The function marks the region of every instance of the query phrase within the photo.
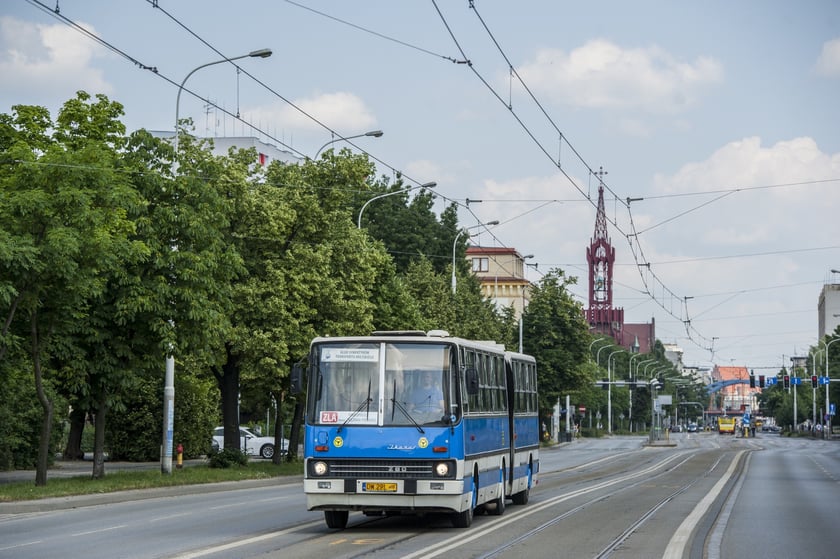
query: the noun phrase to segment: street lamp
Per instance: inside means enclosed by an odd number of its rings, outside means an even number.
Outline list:
[[[592,352],[591,351],[592,347],[595,343],[602,341],[607,341],[611,339],[612,338],[604,337],[599,337],[594,340],[589,345],[588,351]]]
[[[828,436],[831,436],[831,416],[829,412],[830,408],[829,391],[830,384],[829,363],[829,346],[836,341],[840,341],[840,337],[839,337],[825,343],[825,350],[826,354],[825,359],[825,374],[829,381],[825,385],[826,392],[825,411],[828,421],[827,419],[826,425]]]
[[[612,434],[611,428],[612,426],[611,394],[612,377],[611,370],[611,358],[615,355],[624,351],[622,348],[611,353],[608,357],[608,434]]]
[[[600,368],[600,360],[599,362],[600,353],[602,350],[612,346],[612,344],[606,346],[600,347],[596,353],[596,363]]]
[[[458,231],[453,242],[452,261],[452,273],[451,280],[452,294],[456,294],[456,275],[455,271],[456,267],[456,249],[458,240],[463,233],[466,233],[468,237],[472,236],[469,232],[469,230],[479,227],[484,227],[498,225],[500,221],[494,220],[485,223],[481,223],[476,225],[464,228]]]
[[[174,356],[170,353],[166,358],[165,365],[165,375],[163,421],[161,464],[161,472],[165,474],[172,474],[172,460],[174,425]],[[179,86],[176,98],[175,125],[173,145],[176,159],[178,155],[179,133],[179,109],[181,93],[187,80],[198,70],[210,66],[249,57],[266,58],[272,55],[271,49],[266,48],[253,51],[247,54],[230,58],[226,58],[198,66],[188,73]]]
[[[519,352],[522,353],[523,351],[523,335],[524,323],[523,316],[525,308],[525,303],[526,287],[527,286],[523,285],[521,294],[522,303],[522,307],[520,311],[519,318]],[[525,274],[527,267],[527,263],[525,260],[535,257],[532,253],[521,257],[522,261],[525,265],[523,269],[523,279],[528,280],[525,278]]]
[[[230,58],[226,58],[201,65],[195,68],[186,75],[179,87],[176,98],[175,131],[174,143],[173,143],[177,157],[179,134],[178,135],[179,118],[179,106],[181,93],[187,80],[197,71],[206,67],[249,57],[262,58],[269,58],[272,54],[271,49],[266,48],[249,52],[251,53]]]
[[[361,229],[361,224],[362,214],[368,204],[376,200],[389,196],[407,192],[418,188],[425,189],[431,189],[438,185],[436,182],[429,182],[421,185],[402,189],[378,195],[373,197],[367,201],[365,203],[360,210],[358,218],[358,229]]]
[[[363,137],[374,137],[378,138],[382,136],[384,132],[380,130],[372,130],[364,133],[346,137],[341,137],[335,138],[327,142],[322,146],[318,150],[315,155],[314,159],[317,159],[322,150],[331,144],[336,142],[349,140],[358,138]]]
[[[629,386],[628,418],[628,422],[629,430],[632,434],[633,427],[632,420],[633,388],[633,383],[634,379],[633,370],[633,359],[642,355],[644,355],[640,353],[635,353],[629,358],[628,373],[628,377],[631,382]]]

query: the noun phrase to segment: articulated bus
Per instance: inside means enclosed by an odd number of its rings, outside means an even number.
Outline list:
[[[539,430],[536,362],[531,356],[506,351],[499,344],[450,337],[446,331],[398,331],[359,337],[318,337],[311,343],[306,378],[301,364],[292,368],[292,392],[300,392],[307,382],[304,446],[304,487],[308,509],[323,511],[328,528],[345,529],[350,511],[360,511],[369,516],[404,514],[449,513],[454,527],[469,528],[476,513],[504,514],[507,498],[515,504],[526,504],[539,472]]]

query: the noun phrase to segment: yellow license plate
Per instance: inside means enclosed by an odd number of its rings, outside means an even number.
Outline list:
[[[396,483],[385,483],[367,482],[363,482],[362,485],[362,491],[367,492],[396,492],[398,487]]]

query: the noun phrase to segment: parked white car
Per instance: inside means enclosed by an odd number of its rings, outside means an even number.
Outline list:
[[[274,437],[266,437],[258,436],[247,429],[240,427],[240,449],[248,455],[270,459],[275,454]],[[224,427],[216,427],[213,433],[213,449],[222,449],[224,442]],[[289,441],[286,439],[282,439],[283,448],[280,453],[284,454],[287,452]]]

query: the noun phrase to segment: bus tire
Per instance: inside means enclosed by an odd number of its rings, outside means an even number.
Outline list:
[[[504,514],[506,505],[506,498],[505,493],[507,484],[506,483],[506,473],[504,468],[504,464],[502,464],[501,475],[501,490],[498,498],[493,501],[493,505],[492,512],[493,515],[500,516]]]
[[[329,511],[324,511],[325,521],[328,528],[341,530],[345,529],[348,521],[349,513],[348,511],[335,511],[327,510]]]
[[[524,505],[528,503],[529,499],[529,489],[526,489],[521,492],[512,495],[512,500],[515,505]]]
[[[477,487],[474,475],[472,485],[472,493],[470,506],[464,511],[458,513],[454,513],[452,517],[452,523],[455,528],[469,528],[471,525],[477,500]]]
[[[531,480],[531,467],[529,464],[527,475],[528,483],[528,487],[524,490],[520,492],[516,493],[512,495],[512,500],[515,505],[523,505],[527,504],[529,500],[529,496]]]

